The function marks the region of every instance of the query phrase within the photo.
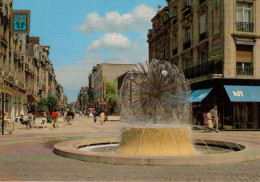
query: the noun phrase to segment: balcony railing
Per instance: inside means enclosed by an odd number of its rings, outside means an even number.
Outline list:
[[[201,41],[207,38],[207,33],[205,32],[201,33],[200,33],[199,37],[200,41]]]
[[[253,74],[253,66],[249,67],[237,67],[236,70],[237,75],[245,75],[252,76]]]
[[[185,50],[191,47],[191,40],[189,40],[183,43],[183,50]]]
[[[254,23],[242,22],[236,22],[236,30],[238,31],[249,32],[253,32],[254,30]]]
[[[187,6],[185,12],[184,10],[183,16],[184,18],[190,14],[191,14],[191,7],[189,6]]]
[[[173,49],[173,53],[172,51],[173,55],[176,55],[178,52],[178,48]]]
[[[184,70],[184,75],[185,73],[186,78],[190,79],[198,77],[205,76],[211,74],[223,74],[223,61],[221,60],[215,60],[217,61],[212,61],[201,64]]]

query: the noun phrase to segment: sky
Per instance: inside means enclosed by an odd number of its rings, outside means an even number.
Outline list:
[[[30,36],[40,36],[40,45],[47,45],[51,46],[50,53],[50,58],[54,67],[57,81],[64,87],[64,91],[70,102],[76,101],[80,88],[88,84],[88,76],[93,66],[103,63],[111,63],[134,64],[148,60],[148,54],[147,33],[152,26],[151,20],[155,15],[158,9],[158,5],[166,6],[166,0],[13,0],[13,10],[31,10],[31,19]]]

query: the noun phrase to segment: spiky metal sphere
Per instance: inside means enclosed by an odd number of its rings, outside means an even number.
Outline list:
[[[179,70],[177,66],[166,61],[152,60],[152,62],[143,64],[139,64],[130,69],[123,82],[120,92],[120,96],[121,116],[124,120],[144,123],[161,124],[169,124],[186,123],[190,122],[191,116],[191,103],[189,102],[190,92],[190,86],[182,71]]]

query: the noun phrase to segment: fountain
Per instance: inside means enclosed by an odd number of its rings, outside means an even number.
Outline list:
[[[121,131],[118,136],[112,139],[102,138],[101,137],[71,141],[66,141],[54,145],[54,153],[61,156],[92,162],[96,162],[114,164],[141,165],[202,165],[219,164],[241,162],[260,158],[260,154],[256,154],[253,145],[242,139],[235,138],[231,141],[220,134],[212,135],[209,139],[209,134],[196,134],[196,137],[191,138],[191,131],[190,127],[191,117],[190,86],[182,71],[176,66],[165,61],[153,60],[152,62],[143,64],[138,64],[129,71],[123,82],[120,93],[121,120],[126,122],[129,125]],[[243,145],[237,143],[237,141],[243,143]]]
[[[191,143],[190,136],[190,130],[188,125],[191,120],[191,103],[189,102],[190,94],[190,88],[189,83],[182,72],[174,65],[165,61],[153,60],[151,63],[139,64],[132,68],[126,76],[123,82],[120,93],[121,117],[123,119],[134,125],[122,133],[122,139],[119,147],[117,151],[118,154],[154,156],[170,156],[195,155],[196,153]]]

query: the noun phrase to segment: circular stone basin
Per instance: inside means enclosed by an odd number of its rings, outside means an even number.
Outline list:
[[[54,145],[54,153],[61,156],[89,162],[104,163],[108,164],[123,165],[149,165],[158,166],[162,165],[166,166],[189,165],[213,165],[224,164],[237,163],[249,161],[254,160],[260,158],[259,147],[247,140],[241,139],[240,140],[242,144],[238,144],[237,142],[221,141],[216,138],[213,140],[204,140],[198,139],[192,140],[199,152],[193,156],[154,156],[132,155],[115,154],[116,149],[118,146],[119,141],[110,139],[102,138],[94,138],[92,139],[85,139],[70,141],[62,142]]]
[[[112,143],[108,144],[103,144],[97,145],[85,146],[79,147],[79,150],[90,152],[105,153],[112,154],[116,154],[117,151],[119,147],[119,143],[110,144]],[[194,146],[195,149],[199,155],[204,154],[219,154],[224,153],[237,151],[237,149],[233,149],[228,147],[227,145],[226,147],[220,146],[216,146],[210,145],[208,146],[204,145],[198,144]]]

